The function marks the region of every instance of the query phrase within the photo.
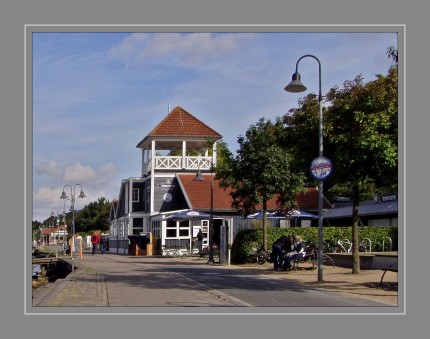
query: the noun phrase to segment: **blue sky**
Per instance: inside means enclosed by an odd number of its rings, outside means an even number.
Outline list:
[[[390,46],[397,48],[397,37],[394,33],[211,33],[33,33],[33,102],[33,220],[42,221],[49,217],[53,208],[64,209],[64,201],[59,198],[65,184],[81,184],[88,198],[75,200],[77,210],[102,196],[110,200],[118,198],[121,179],[140,176],[141,154],[136,146],[168,113],[168,108],[180,106],[219,132],[234,154],[237,148],[237,137],[262,118],[273,120],[297,106],[297,101],[311,92],[318,93],[318,63],[312,58],[301,59],[298,71],[309,90],[296,94],[284,92],[284,87],[290,82],[298,58],[306,54],[315,55],[321,62],[323,95],[334,86],[342,87],[343,83],[361,74],[366,82],[374,80],[376,74],[386,74],[393,61],[385,55]]]

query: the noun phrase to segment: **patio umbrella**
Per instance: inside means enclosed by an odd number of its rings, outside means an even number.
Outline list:
[[[197,220],[208,219],[210,218],[210,214],[205,213],[192,210],[185,210],[187,211],[182,211],[166,216],[165,220],[181,221],[184,220]]]
[[[266,212],[266,218],[271,219],[284,219],[285,217],[284,213],[276,212],[277,211],[269,213],[270,212]],[[252,214],[251,214],[244,218],[253,219],[263,219],[263,211],[259,211],[259,212]]]
[[[287,219],[294,219],[294,223],[296,227],[297,225],[297,220],[300,219],[317,219],[320,217],[317,215],[315,215],[304,211],[298,210],[293,209],[286,214],[288,214]]]
[[[293,210],[287,213],[287,218],[290,219],[296,218],[303,219],[318,219],[318,215],[316,215],[300,210]]]

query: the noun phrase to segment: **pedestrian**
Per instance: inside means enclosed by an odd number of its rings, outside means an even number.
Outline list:
[[[107,239],[105,235],[103,233],[100,238],[100,245],[101,255],[104,255],[106,249],[107,243]]]
[[[199,231],[197,235],[197,240],[199,253],[203,252],[202,251],[203,237],[203,233],[201,229],[199,229]]]
[[[91,235],[92,251],[92,255],[96,254],[95,253],[100,240],[100,239],[99,235],[95,232]]]
[[[272,259],[274,266],[274,270],[277,271],[277,270],[282,268],[282,266],[284,259],[285,253],[291,252],[292,236],[282,236],[276,240],[275,241],[272,245],[271,259]]]
[[[282,270],[290,270],[291,268],[291,262],[295,259],[302,259],[304,258],[306,254],[305,249],[302,242],[302,236],[298,235],[294,237],[294,243],[292,251],[288,253],[285,257],[285,261],[283,265]]]

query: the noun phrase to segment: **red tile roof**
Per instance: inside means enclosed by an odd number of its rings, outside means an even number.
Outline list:
[[[212,137],[221,138],[222,136],[214,130],[208,126],[191,114],[182,108],[177,105],[147,136],[189,136],[208,137]]]
[[[178,174],[177,177],[185,195],[188,200],[191,209],[208,211],[210,208],[210,189],[211,179],[210,174],[202,174],[206,180],[202,181],[193,181],[195,174]],[[236,211],[231,206],[233,200],[230,194],[231,189],[224,189],[219,187],[219,180],[214,179],[214,202],[214,211]],[[298,208],[304,210],[318,210],[318,190],[313,187],[308,188],[306,193],[297,195]],[[268,203],[268,209],[273,211],[277,209],[276,198],[272,198]],[[325,200],[324,208],[330,208],[329,202]],[[258,206],[257,210],[262,208],[262,206]]]

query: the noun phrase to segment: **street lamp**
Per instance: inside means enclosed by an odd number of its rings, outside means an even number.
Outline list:
[[[211,160],[210,163],[210,172],[211,176],[210,191],[210,211],[209,232],[209,253],[208,264],[214,264],[213,233],[214,233],[213,220],[213,188],[214,184],[213,173],[213,164]],[[198,182],[205,181],[204,177],[201,174],[200,168],[199,168],[195,178],[193,180]],[[210,161],[206,159],[205,159],[203,160]]]
[[[70,187],[71,195],[71,199],[72,219],[72,244],[71,248],[72,264],[72,271],[74,271],[75,246],[74,240],[75,236],[75,222],[74,213],[75,207],[74,209],[75,197],[75,192],[76,186],[79,186],[81,190],[79,195],[78,198],[82,198],[86,197],[83,190],[82,186],[80,184],[76,184],[72,187],[71,185],[67,184],[63,186],[63,189],[62,194],[60,198],[63,199],[68,199],[68,197],[65,192],[64,190],[66,186]]]
[[[54,207],[52,210],[51,215],[51,217],[54,217],[54,208],[56,211],[57,222],[56,225],[56,257],[58,257],[58,253],[59,239],[59,220],[60,222],[59,216],[59,212],[58,208]],[[55,222],[54,225],[55,227]]]
[[[66,208],[65,206],[67,201],[70,201],[71,203],[71,199],[65,199],[64,201],[63,212],[64,230],[63,235],[64,249],[64,253],[66,256],[67,250],[67,237],[68,233],[67,228],[67,217]],[[72,209],[72,204],[69,209],[69,213]]]
[[[301,77],[298,71],[298,65],[301,59],[308,57],[314,58],[318,62],[319,68],[319,94],[318,98],[319,104],[319,158],[323,160],[323,125],[322,102],[321,79],[321,64],[318,58],[312,55],[304,55],[297,60],[296,64],[296,68],[295,72],[292,77],[292,81],[283,89],[288,92],[297,93],[305,91],[307,89],[301,81]],[[323,282],[323,264],[322,266],[323,258],[323,179],[326,178],[322,176],[318,178],[319,184],[319,192],[318,206],[319,210],[318,229],[318,236],[319,240],[318,247],[318,282]]]

